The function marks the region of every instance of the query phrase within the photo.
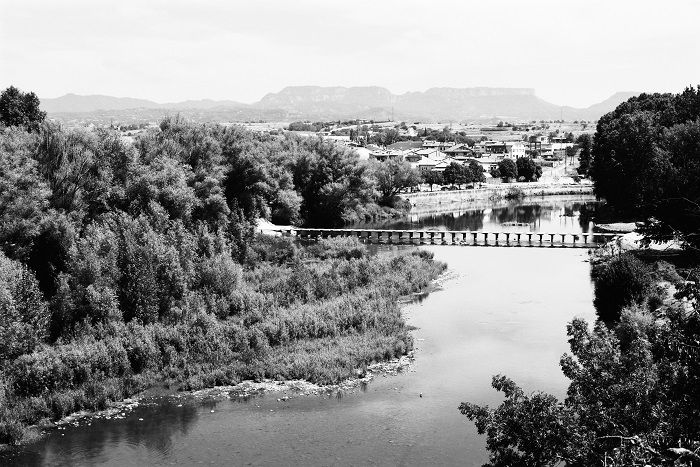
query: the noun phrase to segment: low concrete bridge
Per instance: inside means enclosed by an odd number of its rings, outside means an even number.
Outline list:
[[[557,233],[535,232],[517,232],[503,231],[497,232],[475,231],[412,230],[366,229],[329,229],[307,228],[279,228],[272,230],[288,236],[296,236],[303,239],[315,239],[332,237],[347,236],[355,237],[368,243],[379,244],[433,244],[479,246],[522,247],[549,247],[592,248],[596,247],[620,236],[622,234],[610,233]]]

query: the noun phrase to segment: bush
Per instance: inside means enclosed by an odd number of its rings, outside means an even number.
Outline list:
[[[515,187],[509,187],[504,197],[508,200],[519,200],[524,198],[525,196],[524,192],[521,188]]]
[[[353,258],[358,259],[366,255],[366,249],[358,239],[354,237],[338,237],[336,238],[324,238],[319,241],[318,247],[315,251],[316,256],[322,259],[332,258],[353,259]]]
[[[653,280],[651,268],[639,260],[632,253],[624,253],[596,266],[593,270],[594,289],[595,293],[594,305],[600,318],[606,321],[613,321],[618,319],[623,308],[634,303],[642,303],[652,290]]]

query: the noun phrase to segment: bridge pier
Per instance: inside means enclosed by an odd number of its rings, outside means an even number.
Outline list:
[[[437,230],[401,230],[357,229],[280,228],[275,231],[284,236],[295,236],[302,239],[317,241],[321,239],[342,236],[354,237],[369,244],[401,244],[422,245],[426,244],[488,246],[514,246],[547,247],[565,247],[574,248],[593,247],[603,242],[618,238],[618,234],[596,233],[569,233],[514,232],[453,231]],[[502,241],[501,235],[505,236],[505,242]],[[479,240],[479,235],[483,235],[482,241]],[[523,239],[527,235],[527,243]],[[533,236],[537,237],[533,243]]]

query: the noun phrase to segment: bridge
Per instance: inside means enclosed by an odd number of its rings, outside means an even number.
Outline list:
[[[355,237],[367,243],[374,244],[412,244],[416,245],[429,244],[476,246],[520,247],[556,247],[579,248],[594,248],[622,236],[616,233],[558,233],[501,231],[497,232],[473,231],[413,230],[367,229],[276,228],[271,230],[286,236],[295,236],[302,239],[314,239],[343,236],[348,237]]]

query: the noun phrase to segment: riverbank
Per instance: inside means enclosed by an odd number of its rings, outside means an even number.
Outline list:
[[[364,245],[347,239],[329,239],[307,247],[297,245],[289,240],[266,237],[253,246],[257,259],[254,267],[242,271],[227,306],[219,306],[216,315],[202,312],[179,323],[116,324],[59,345],[43,346],[32,353],[17,358],[3,373],[0,413],[0,441],[11,444],[18,443],[35,433],[38,426],[48,426],[70,414],[105,410],[114,402],[126,399],[151,388],[192,391],[215,386],[235,385],[247,380],[302,380],[321,385],[330,385],[366,375],[372,364],[399,358],[413,350],[413,341],[399,306],[399,297],[424,291],[445,270],[445,265],[432,260],[432,256],[418,250],[369,255]]]
[[[593,195],[593,185],[571,184],[516,183],[505,183],[494,185],[489,185],[482,188],[463,190],[453,190],[411,193],[400,195],[410,203],[413,209],[425,209],[444,204],[468,204],[474,202],[480,202],[507,199],[515,193],[524,197],[564,195]]]

